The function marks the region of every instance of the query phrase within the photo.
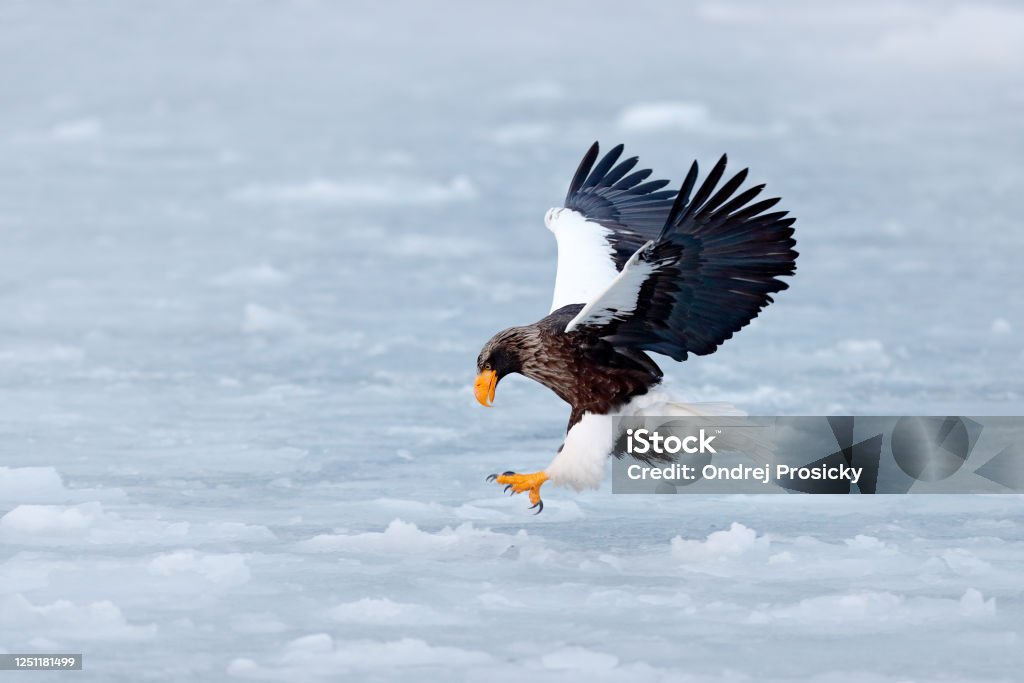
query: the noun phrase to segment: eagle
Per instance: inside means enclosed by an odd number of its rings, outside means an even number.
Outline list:
[[[528,492],[532,510],[543,511],[540,487],[547,482],[580,490],[599,487],[613,446],[612,415],[674,414],[652,397],[664,374],[649,353],[684,362],[690,354],[709,355],[757,316],[773,300],[771,295],[789,287],[780,277],[795,274],[794,218],[785,211],[772,211],[780,198],[759,199],[764,184],[741,190],[749,170],[744,168],[723,183],[728,159],[724,154],[698,186],[699,165],[694,160],[678,191],[667,188],[669,180],[649,180],[651,169],[636,170],[638,157],[621,160],[624,145],[617,145],[598,160],[600,149],[596,141],[584,156],[567,190],[564,206],[547,211],[544,224],[556,236],[558,256],[553,298],[549,314],[533,324],[508,328],[492,336],[478,355],[474,395],[483,406],[492,406],[497,385],[507,375],[519,373],[547,387],[571,407],[565,439],[547,468],[533,473],[504,472],[487,477],[514,494]]]

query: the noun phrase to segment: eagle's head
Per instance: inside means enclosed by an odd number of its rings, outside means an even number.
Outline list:
[[[499,381],[508,374],[523,372],[524,364],[528,359],[531,350],[535,345],[535,335],[528,328],[514,327],[502,331],[495,335],[483,346],[477,361],[477,375],[474,388],[476,398],[483,406],[490,407],[494,400],[495,390]]]

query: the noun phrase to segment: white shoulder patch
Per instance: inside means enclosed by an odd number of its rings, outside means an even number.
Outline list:
[[[625,317],[635,310],[638,303],[641,287],[651,274],[657,270],[659,264],[640,260],[641,253],[653,243],[648,242],[633,254],[620,273],[599,293],[594,296],[587,304],[566,326],[566,332],[570,332],[583,323],[598,325],[606,323],[616,316]]]
[[[585,304],[600,294],[618,274],[613,257],[613,250],[607,239],[611,231],[595,222],[589,221],[579,212],[565,208],[552,208],[545,214],[545,223],[557,239],[558,256],[557,271],[551,311],[572,304]]]

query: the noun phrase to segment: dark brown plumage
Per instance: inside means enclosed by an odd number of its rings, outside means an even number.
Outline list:
[[[587,412],[607,414],[634,396],[643,394],[662,380],[662,370],[643,352],[616,348],[602,339],[592,330],[564,332],[565,325],[582,310],[582,304],[562,307],[532,325],[510,328],[498,333],[485,345],[478,358],[478,373],[491,368],[497,373],[496,382],[511,373],[519,373],[544,385],[569,404],[572,410],[567,427],[567,432]]]

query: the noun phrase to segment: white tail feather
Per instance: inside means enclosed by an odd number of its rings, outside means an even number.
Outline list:
[[[579,490],[598,487],[605,476],[605,466],[613,446],[613,416],[587,413],[568,432],[561,450],[545,470],[552,484],[569,487]],[[616,415],[635,417],[701,417],[724,416],[736,417],[746,415],[730,403],[716,402],[684,403],[672,400],[668,393],[662,390],[656,390],[644,395],[635,397],[617,411]]]

